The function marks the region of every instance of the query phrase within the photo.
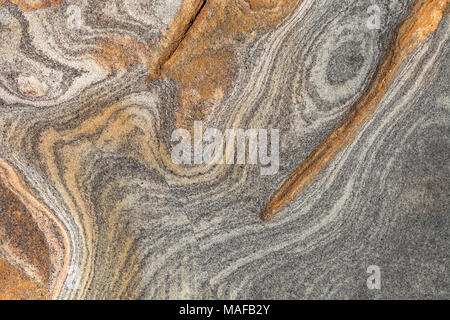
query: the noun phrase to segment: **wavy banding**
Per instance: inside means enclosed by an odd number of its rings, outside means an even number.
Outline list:
[[[330,134],[295,170],[275,193],[260,213],[260,218],[264,221],[272,219],[276,214],[290,203],[300,192],[306,188],[331,160],[335,157],[337,153],[350,144],[364,125],[373,115],[390,86],[393,82],[398,71],[409,54],[413,52],[416,47],[437,29],[443,17],[448,14],[446,10],[449,1],[435,0],[431,1],[419,0],[412,8],[407,18],[398,26],[392,43],[376,72],[369,88],[366,92],[355,104],[345,120],[334,129]]]

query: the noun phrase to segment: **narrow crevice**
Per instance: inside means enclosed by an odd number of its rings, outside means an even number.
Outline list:
[[[193,15],[184,29],[181,35],[175,39],[175,42],[170,45],[166,54],[162,55],[162,56],[158,64],[157,70],[159,75],[164,66],[172,57],[178,49],[184,40],[194,24],[200,14],[204,8],[207,2],[207,0],[203,0],[201,4],[198,9]]]

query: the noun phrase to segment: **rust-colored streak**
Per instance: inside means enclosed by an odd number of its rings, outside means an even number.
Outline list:
[[[48,299],[49,295],[48,286],[33,280],[18,268],[14,266],[0,256],[0,300],[35,300]]]
[[[31,266],[30,269],[34,271],[34,277],[43,284],[48,285],[51,265],[49,254],[49,249],[44,235],[37,225],[32,216],[23,203],[18,199],[16,195],[9,190],[0,178],[0,252],[4,251],[16,257],[17,260],[25,263]]]
[[[236,57],[245,40],[267,31],[282,22],[284,18],[298,6],[300,0],[289,1],[285,0],[209,0],[204,5],[175,51],[161,68],[161,76],[171,79],[181,87],[180,98],[175,127],[190,127],[193,121],[203,119],[208,116],[213,108],[218,105],[235,78],[238,66]]]
[[[425,39],[436,30],[442,19],[448,13],[447,6],[450,0],[420,0],[415,3],[407,17],[397,28],[392,44],[379,66],[368,90],[356,103],[344,121],[334,129],[330,134],[290,175],[260,213],[260,218],[265,221],[272,219],[277,213],[287,205],[305,188],[310,184],[313,180],[334,157],[340,151],[351,143],[366,122],[372,117],[384,96],[391,85],[399,69],[409,54]]]
[[[27,12],[38,10],[60,5],[63,1],[64,0],[8,0],[12,3],[16,4],[22,11]]]
[[[161,30],[162,34],[155,42],[145,42],[120,36],[111,36],[107,40],[97,43],[93,56],[99,65],[110,73],[122,70],[126,70],[135,65],[145,65],[149,71],[149,78],[153,80],[159,78],[161,74],[161,67],[170,58],[177,48],[195,19],[205,0],[185,0],[177,14],[167,30]]]
[[[161,69],[178,48],[206,3],[206,0],[184,0],[178,13],[168,28],[158,40],[157,44],[154,46],[152,54],[149,60],[149,81],[159,78],[161,75]]]
[[[192,121],[204,119],[214,107],[218,105],[235,78],[238,66],[236,57],[239,49],[244,46],[245,40],[267,31],[276,26],[300,4],[301,0],[186,0],[182,5],[178,13],[167,29],[163,31],[158,40],[152,43],[148,42],[144,43],[121,37],[114,37],[98,44],[94,56],[99,65],[109,72],[120,70],[125,70],[134,65],[141,64],[146,66],[149,74],[148,81],[153,81],[159,78],[167,78],[173,80],[180,88],[180,95],[179,107],[176,118],[176,127],[191,127]]]
[[[0,271],[3,276],[0,280],[0,296],[8,299],[37,298],[43,297],[56,298],[61,288],[67,269],[71,252],[69,240],[65,230],[59,220],[41,203],[28,191],[25,184],[12,166],[0,159],[0,260]],[[23,293],[29,289],[29,294]]]

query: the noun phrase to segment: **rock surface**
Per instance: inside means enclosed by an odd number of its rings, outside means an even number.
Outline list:
[[[323,299],[448,298],[449,211],[450,35],[449,1],[327,0],[142,0],[2,1],[0,10],[0,298],[13,299],[45,298],[62,299]],[[279,171],[273,175],[261,175],[259,167],[252,164],[178,165],[171,157],[173,131],[182,128],[192,133],[196,121],[222,132],[230,128],[279,129]],[[294,192],[270,221],[263,222],[257,215],[295,171],[361,103],[374,97],[373,111],[339,151],[322,153],[323,165],[298,194]],[[366,284],[369,265],[380,266],[382,289],[369,291]],[[379,28],[371,26],[377,11],[380,19]],[[376,83],[381,84],[382,92],[374,89]]]

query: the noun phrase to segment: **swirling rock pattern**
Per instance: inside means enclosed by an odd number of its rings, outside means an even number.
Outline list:
[[[107,299],[195,299],[448,298],[449,99],[450,23],[446,1],[260,0],[146,0],[76,0],[72,1],[0,1],[0,298]],[[176,165],[171,158],[171,132],[180,127],[192,132],[194,120],[223,132],[228,128],[276,128],[280,130],[280,169],[275,176],[262,176],[255,165]],[[402,62],[386,71],[386,86],[372,114],[348,144],[328,160],[315,178],[270,221],[262,222],[257,215],[286,179],[352,111],[365,94],[370,93],[389,52],[399,52]],[[368,265],[380,266],[383,284],[380,290],[367,290]],[[380,8],[380,29],[367,28],[368,8],[375,4]],[[409,25],[419,26],[411,46],[405,31]],[[415,6],[424,8],[427,20],[415,13]],[[400,51],[393,51],[392,41],[395,37]]]

